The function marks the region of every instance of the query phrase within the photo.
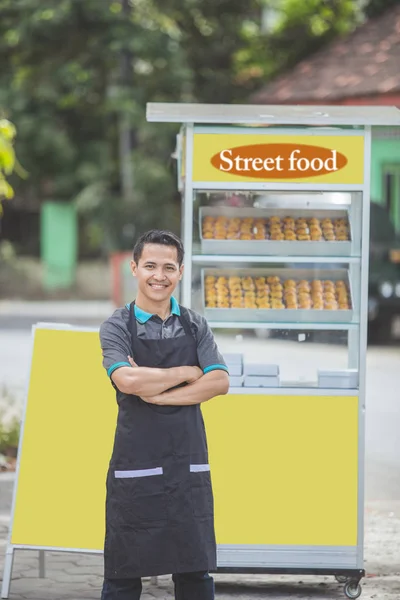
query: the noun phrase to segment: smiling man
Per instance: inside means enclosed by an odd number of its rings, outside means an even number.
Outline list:
[[[138,282],[138,293],[135,301],[118,310],[101,326],[100,335],[104,365],[115,389],[119,409],[113,450],[107,478],[106,533],[104,552],[105,570],[102,600],[138,600],[142,592],[141,577],[173,574],[176,600],[212,600],[214,596],[214,582],[208,571],[216,569],[216,546],[214,530],[213,501],[206,437],[200,404],[228,391],[229,381],[226,367],[206,320],[195,312],[179,305],[172,295],[182,276],[184,251],[181,240],[171,232],[152,230],[141,236],[134,248],[131,269]]]

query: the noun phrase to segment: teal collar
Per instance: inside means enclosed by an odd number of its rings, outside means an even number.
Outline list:
[[[136,319],[139,323],[144,324],[154,315],[145,311],[141,309],[135,304],[134,307],[134,311]],[[177,301],[174,297],[171,297],[171,314],[178,316],[180,316],[180,309],[179,305]],[[127,304],[126,307],[129,308],[129,304]]]

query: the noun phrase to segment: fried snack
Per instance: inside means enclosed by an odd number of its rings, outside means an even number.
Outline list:
[[[321,290],[323,289],[323,285],[322,281],[317,279],[318,280],[312,280],[310,284],[312,290]]]
[[[285,307],[282,301],[277,299],[271,301],[271,308],[274,309],[278,309],[280,310],[285,308]]]
[[[271,291],[271,299],[274,300],[281,300],[283,297],[283,292],[278,290],[274,291]]]
[[[299,301],[299,308],[304,310],[308,310],[312,308],[311,300],[301,300],[303,301]]]
[[[252,277],[247,276],[242,278],[241,281],[242,288],[245,290],[253,290],[255,289],[255,285],[253,281]]]
[[[324,303],[324,309],[329,310],[336,310],[338,309],[338,305],[336,301],[328,301]]]
[[[322,292],[311,292],[311,298],[313,302],[323,302],[323,296]]]
[[[298,305],[297,298],[293,298],[289,297],[290,298],[285,298],[285,302],[287,310],[288,309],[297,309],[298,307]]]
[[[267,282],[269,285],[278,284],[280,283],[280,278],[277,276],[268,276],[267,278]]]
[[[310,233],[311,241],[321,241],[323,239],[322,234],[316,233]]]
[[[231,284],[241,284],[241,278],[238,276],[229,276],[228,279],[228,283]]]
[[[226,309],[226,308],[230,308],[230,305],[228,301],[222,301],[217,303],[217,308]]]
[[[286,232],[285,230],[284,236],[285,240],[290,241],[296,241],[297,237],[295,232],[291,230],[287,230]]]
[[[286,288],[294,288],[296,287],[296,283],[295,280],[291,279],[290,279],[283,281],[283,287]]]
[[[292,289],[288,289],[290,290],[284,290],[283,295],[284,298],[288,300],[289,299],[296,299],[297,301],[298,296],[296,290]]]
[[[290,228],[294,228],[295,226],[295,219],[291,217],[285,217],[283,220],[284,226]]]
[[[270,309],[271,307],[271,306],[270,302],[266,299],[256,299],[256,303],[259,309]]]
[[[327,292],[325,292],[323,298],[324,296],[324,301],[327,302],[335,301],[336,299],[336,297],[334,293],[329,291]]]
[[[283,233],[273,233],[275,234],[271,234],[271,240],[276,241],[282,241],[286,238],[285,237]]]
[[[257,289],[264,288],[266,283],[266,281],[265,277],[256,277],[254,281]]]
[[[324,305],[323,301],[313,301],[312,304],[312,308],[315,310],[322,310],[324,309]]]
[[[281,221],[280,217],[276,216],[271,216],[269,219],[269,225],[271,226],[275,224],[281,225]]]
[[[231,308],[243,308],[243,300],[240,298],[236,299],[232,299],[230,305]]]
[[[331,280],[324,280],[323,283],[323,285],[325,289],[330,288],[334,289],[335,287],[335,285],[333,281]]]
[[[306,280],[300,280],[297,284],[296,286],[298,290],[304,289],[304,290],[308,291],[312,290],[311,289],[310,283]]]
[[[298,240],[301,241],[309,241],[311,240],[311,236],[307,234],[298,234]]]

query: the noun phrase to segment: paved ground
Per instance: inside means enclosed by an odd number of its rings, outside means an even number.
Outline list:
[[[368,576],[363,585],[363,599],[368,600],[400,600],[400,440],[399,379],[400,347],[372,348],[368,352],[367,440],[366,491],[367,495],[365,556]],[[46,555],[47,567],[47,578],[39,580],[37,552],[20,552],[16,553],[13,581],[10,598],[14,600],[75,600],[98,599],[100,595],[102,564],[101,558],[87,555],[56,553]],[[217,600],[281,600],[291,598],[295,600],[332,600],[343,598],[343,586],[337,584],[332,578],[216,575]],[[0,359],[0,398],[5,402],[5,387],[12,402],[11,410],[19,413],[29,361],[30,345],[29,324],[37,320],[75,321],[73,312],[66,315],[66,319],[60,318],[49,310],[42,316],[43,307],[37,306],[38,315],[26,316],[24,324],[20,322],[16,331],[12,326],[15,315],[8,320],[0,306]],[[221,350],[233,351],[235,343],[245,350],[249,358],[258,357],[261,350],[268,352],[280,363],[288,376],[309,377],[313,368],[343,364],[345,350],[339,346],[329,348],[326,344],[303,344],[299,353],[297,343],[283,343],[278,341],[244,340],[220,337]],[[3,560],[10,513],[12,482],[10,476],[0,475],[0,578],[3,571]],[[143,600],[155,598],[172,599],[173,595],[169,577],[159,578],[157,586],[147,579],[144,584]],[[97,313],[91,310],[85,317],[91,325],[102,319],[101,306]]]
[[[59,553],[47,553],[46,558],[46,579],[38,579],[38,561],[37,552],[25,552],[21,551],[16,553],[10,600],[90,600],[99,599],[102,578],[102,561],[100,557]],[[369,576],[364,580],[362,599],[367,600],[400,600],[400,503],[369,503],[366,515],[366,566]],[[344,598],[343,586],[338,584],[330,577],[216,575],[216,600],[289,600],[334,600]],[[149,580],[144,580],[143,600],[150,600],[156,598],[173,599],[170,577],[160,577],[156,585]],[[7,525],[6,519],[0,514],[0,545],[6,535]],[[0,546],[0,572],[2,572],[2,555]],[[0,483],[0,494],[4,484]]]

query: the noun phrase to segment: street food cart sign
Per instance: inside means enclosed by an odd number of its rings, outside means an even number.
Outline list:
[[[364,177],[364,137],[360,135],[299,135],[219,134],[195,133],[194,138],[193,169],[193,182],[209,181],[230,183],[251,182],[318,183],[363,185]]]

